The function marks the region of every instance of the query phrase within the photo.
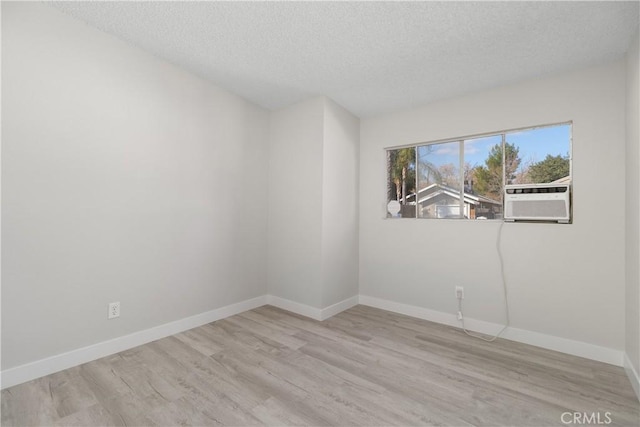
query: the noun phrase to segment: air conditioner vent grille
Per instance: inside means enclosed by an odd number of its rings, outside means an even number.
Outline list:
[[[506,205],[512,210],[507,214],[514,217],[545,218],[553,217],[564,218],[568,216],[566,203],[562,200],[541,200],[529,201],[524,200],[520,201],[514,201]]]

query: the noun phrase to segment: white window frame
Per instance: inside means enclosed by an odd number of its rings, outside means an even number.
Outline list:
[[[478,220],[464,217],[464,142],[468,140],[497,136],[501,136],[502,152],[502,190],[505,186],[505,166],[505,145],[508,134],[517,132],[530,131],[538,129],[561,126],[569,126],[569,145],[568,149],[569,161],[569,177],[573,188],[573,120],[567,121],[515,128],[497,131],[469,135],[458,137],[411,144],[398,145],[384,148],[385,170],[385,183],[388,183],[389,179],[386,160],[388,152],[408,148],[412,148],[416,150],[416,192],[419,183],[417,175],[418,169],[417,161],[418,157],[417,151],[419,147],[433,145],[457,142],[460,148],[459,160],[460,180],[460,194],[458,207],[463,214],[463,218],[435,218],[419,217],[416,199],[415,217],[389,217],[387,210],[387,202],[388,195],[385,191],[384,200],[385,200],[384,209],[384,219],[408,219],[447,220],[458,221],[463,220],[476,222]],[[503,218],[482,220],[481,222],[487,221],[492,222],[502,222]],[[502,211],[504,215],[504,200],[503,198]]]

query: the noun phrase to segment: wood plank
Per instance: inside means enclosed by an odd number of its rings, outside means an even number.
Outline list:
[[[2,425],[66,425],[70,426],[135,425],[318,425],[376,425],[535,426],[562,425],[560,417],[563,412],[610,412],[613,426],[640,425],[640,405],[622,368],[501,339],[489,343],[469,337],[458,329],[365,306],[356,306],[321,323],[271,306],[265,306],[2,391]]]

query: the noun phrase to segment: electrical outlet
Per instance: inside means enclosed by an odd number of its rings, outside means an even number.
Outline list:
[[[108,319],[111,319],[116,318],[120,316],[120,302],[113,302],[108,305]]]
[[[460,286],[456,286],[455,289],[455,293],[456,299],[464,299],[464,287]]]

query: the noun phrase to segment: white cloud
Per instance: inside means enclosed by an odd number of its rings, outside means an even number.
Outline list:
[[[453,147],[448,145],[444,145],[433,152],[433,154],[438,155],[454,155],[459,153],[459,149],[457,146]]]

